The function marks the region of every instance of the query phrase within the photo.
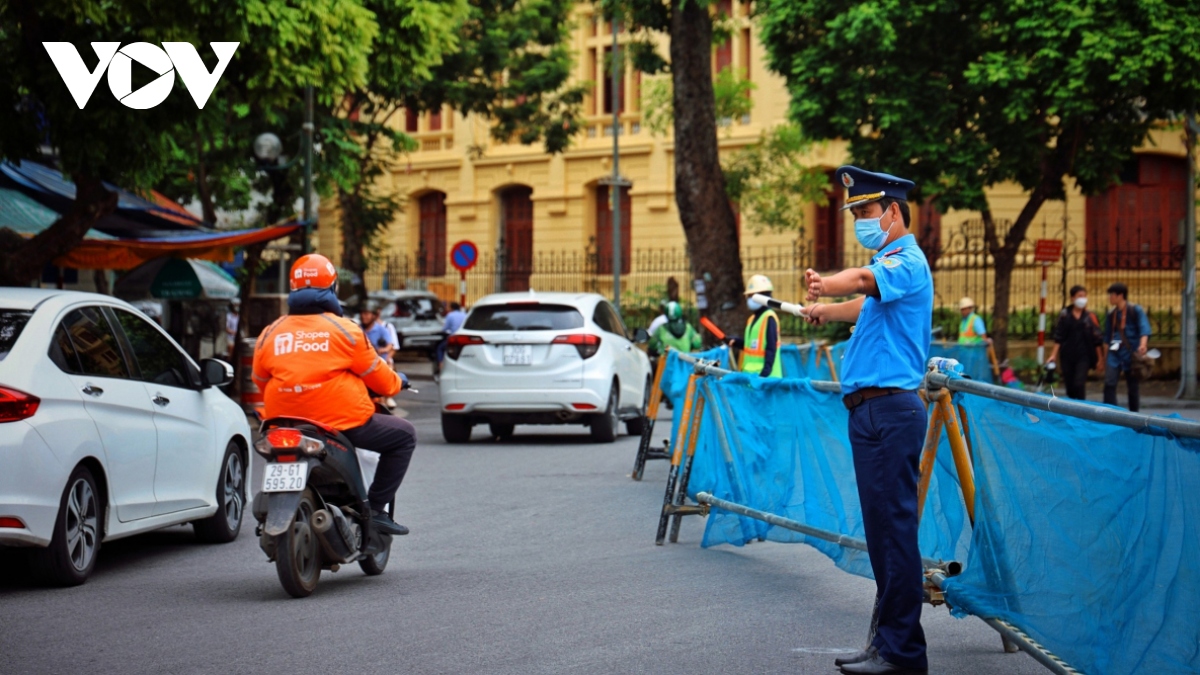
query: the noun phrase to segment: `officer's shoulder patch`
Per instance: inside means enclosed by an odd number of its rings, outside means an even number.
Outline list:
[[[880,260],[880,264],[889,269],[898,267],[903,263],[900,259],[892,257],[886,257]]]

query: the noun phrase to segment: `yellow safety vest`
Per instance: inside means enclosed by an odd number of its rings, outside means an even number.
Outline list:
[[[760,315],[756,320],[754,315],[748,317],[744,338],[744,345],[742,355],[742,372],[760,374],[765,366],[766,358],[767,332],[768,319],[774,318],[778,327],[780,323],[775,312],[769,309]],[[777,336],[772,367],[769,377],[782,378],[782,366],[779,354],[779,340]]]
[[[962,319],[958,340],[959,344],[981,344],[984,338],[975,333],[975,323],[979,318],[977,314],[973,313]]]

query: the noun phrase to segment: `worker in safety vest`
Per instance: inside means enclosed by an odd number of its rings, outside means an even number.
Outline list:
[[[774,310],[755,302],[751,296],[761,294],[770,297],[773,292],[773,285],[769,278],[763,275],[754,275],[748,281],[745,292],[748,307],[753,312],[747,321],[744,338],[734,338],[729,341],[730,347],[742,348],[741,367],[742,372],[758,374],[763,377],[782,378],[782,365],[779,355],[780,343],[779,320]]]
[[[378,353],[359,326],[343,317],[336,293],[337,271],[326,257],[314,253],[300,257],[291,268],[288,302],[289,313],[266,327],[256,342],[253,361],[253,378],[264,393],[265,419],[277,417],[301,417],[342,432],[356,447],[378,452],[381,457],[368,496],[375,526],[384,534],[405,535],[409,529],[395,523],[383,508],[392,502],[406,472],[415,446],[415,427],[408,421],[392,415],[377,414],[367,389],[383,396],[395,396],[407,382],[407,377],[397,374]]]
[[[987,334],[983,319],[975,313],[975,303],[970,297],[963,297],[959,304],[962,317],[958,339],[958,344],[983,344],[992,342]]]

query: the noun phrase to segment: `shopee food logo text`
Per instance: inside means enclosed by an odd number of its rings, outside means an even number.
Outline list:
[[[44,42],[42,43],[79,108],[83,110],[106,70],[109,87],[115,97],[125,106],[134,109],[150,109],[162,103],[172,91],[176,70],[199,109],[203,108],[238,47],[240,42],[214,42],[209,44],[218,58],[218,63],[210,73],[194,46],[187,42],[163,42],[161,47],[147,42],[136,42],[123,46],[118,42],[91,42],[91,46],[98,59],[96,69],[89,71],[75,46],[67,42]],[[132,91],[132,64],[135,60],[160,76],[136,91]]]

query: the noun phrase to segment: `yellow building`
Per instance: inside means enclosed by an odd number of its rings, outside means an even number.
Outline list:
[[[404,195],[406,207],[386,233],[367,281],[369,288],[426,285],[449,299],[458,295],[458,275],[447,263],[448,248],[461,239],[475,242],[481,253],[480,266],[469,275],[469,301],[495,290],[611,290],[611,234],[609,184],[612,167],[612,105],[620,111],[620,173],[631,185],[622,192],[623,289],[628,293],[660,292],[667,276],[674,276],[688,293],[686,245],[674,199],[673,143],[670,136],[655,136],[643,125],[642,92],[648,80],[627,71],[615,97],[603,67],[612,40],[609,25],[596,19],[592,3],[581,3],[576,12],[574,81],[589,83],[584,130],[565,153],[549,156],[538,146],[500,143],[491,138],[487,121],[447,109],[438,114],[409,115],[402,123],[420,144],[379,187]],[[1030,231],[1030,238],[1066,238],[1071,260],[1050,269],[1053,289],[1087,281],[1094,287],[1122,277],[1116,270],[1135,266],[1163,283],[1178,307],[1178,272],[1163,271],[1181,236],[1161,224],[1169,216],[1129,212],[1123,200],[1154,201],[1162,190],[1152,189],[1086,199],[1075,192],[1064,202],[1047,202]],[[838,268],[863,262],[867,255],[855,242],[850,219],[839,209],[842,190],[831,187],[832,204],[805,208],[803,231],[754,233],[752,223],[741,223],[745,274],[763,272],[774,278],[780,296],[798,297],[801,267]],[[930,205],[914,205],[917,237],[936,257],[938,305],[951,307],[964,294],[974,295],[984,310],[990,305],[992,283],[977,213],[951,211],[939,217]],[[789,98],[782,79],[767,70],[765,51],[747,14],[747,3],[724,0],[721,8],[736,19],[730,42],[713,50],[714,71],[735,67],[755,84],[752,112],[741,120],[723,120],[719,141],[723,156],[757,140],[765,129],[784,121]],[[1132,184],[1151,186],[1168,174],[1175,186],[1184,168],[1182,132],[1163,132],[1144,150],[1155,157],[1132,169]],[[1013,307],[1035,306],[1040,269],[1033,267],[1031,241],[1029,254],[1021,256],[1013,296]],[[998,186],[989,197],[997,221],[1014,220],[1026,199],[1017,186]],[[336,212],[322,209],[318,249],[336,259],[341,255]],[[844,142],[819,145],[808,161],[831,172],[848,159]],[[1089,230],[1088,215],[1099,224]],[[1052,289],[1050,305],[1059,305]]]

